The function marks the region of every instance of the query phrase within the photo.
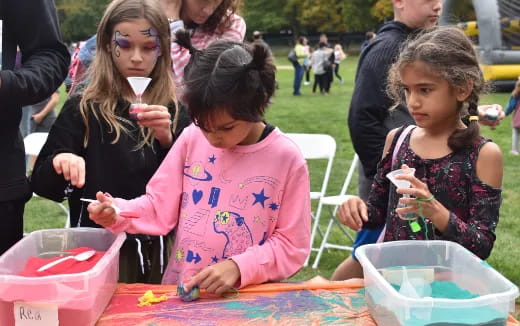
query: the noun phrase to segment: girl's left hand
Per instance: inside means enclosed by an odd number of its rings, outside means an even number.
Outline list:
[[[209,293],[214,293],[218,295],[224,294],[232,288],[240,278],[240,271],[238,266],[231,258],[205,268],[194,276],[185,286],[185,291],[187,292],[191,291],[192,287],[198,284],[200,289],[205,289]]]
[[[142,111],[137,114],[137,118],[139,126],[147,127],[153,129],[155,133],[155,137],[159,142],[164,149],[171,146],[173,142],[173,139],[171,127],[171,116],[168,111],[167,107],[160,105],[149,105],[144,107]]]
[[[423,199],[427,199],[433,196],[426,184],[410,174],[397,175],[395,179],[406,180],[411,183],[411,188],[399,188],[395,191],[400,194],[408,194],[414,198],[400,198],[398,203],[406,205],[406,207],[396,209],[396,213],[403,218],[406,214],[413,213],[424,218],[430,219],[439,231],[444,232],[449,220],[449,211],[438,201],[434,198],[426,201],[419,201],[415,198]]]

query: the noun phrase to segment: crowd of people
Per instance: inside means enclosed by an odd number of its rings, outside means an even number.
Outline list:
[[[331,87],[335,77],[339,79],[340,83],[343,84],[344,80],[339,74],[340,63],[347,57],[341,44],[337,43],[333,48],[329,42],[326,34],[321,34],[317,46],[313,49],[309,44],[307,37],[303,36],[299,37],[294,48],[289,56],[289,59],[293,65],[294,69],[293,95],[298,96],[302,94],[300,91],[303,78],[305,77],[304,85],[311,85],[310,74],[313,71],[314,79],[312,89],[312,94],[315,95],[318,87],[321,95],[329,95]]]
[[[103,227],[129,235],[120,252],[120,282],[183,283],[187,291],[197,285],[211,293],[222,294],[232,288],[286,279],[301,269],[310,251],[310,224],[309,170],[298,148],[281,130],[264,119],[276,87],[273,55],[258,31],[253,33],[254,42],[244,42],[246,21],[236,13],[240,0],[199,1],[195,0],[112,0],[106,9],[95,34],[74,53],[71,65],[69,52],[61,40],[56,12],[51,0],[7,0],[0,10],[4,38],[1,51],[0,90],[4,124],[0,131],[0,255],[22,238],[24,205],[33,193],[57,201],[69,200],[71,226]],[[486,106],[477,106],[485,83],[472,42],[457,28],[435,28],[442,9],[442,0],[393,0],[395,18],[367,37],[360,56],[347,123],[353,145],[360,158],[358,196],[351,198],[340,207],[338,217],[344,224],[358,232],[355,247],[377,241],[440,239],[458,242],[484,260],[491,254],[501,203],[502,153],[495,143],[479,135],[479,124],[495,127],[505,115],[499,110],[497,119],[486,119]],[[290,56],[294,67],[293,96],[301,95],[301,84],[310,85],[309,71],[315,75],[311,92],[329,95],[334,78],[343,83],[339,68],[346,56],[340,44],[331,45],[324,33],[313,50],[306,37],[300,36]],[[35,164],[29,183],[26,175],[20,121],[27,132],[46,130],[49,136]],[[504,113],[514,113],[513,155],[518,153],[520,80]],[[354,253],[337,268],[331,279],[337,280],[363,276]],[[385,176],[390,170],[415,168],[417,174],[400,177],[412,183],[409,189],[393,187]],[[151,81],[138,104],[127,77],[150,77]],[[52,113],[58,100],[57,90],[69,71],[69,95],[56,119]],[[37,35],[11,29],[24,22],[32,25]],[[21,62],[15,70],[16,45],[20,47]],[[22,119],[22,107],[31,105],[26,114],[29,118]],[[125,218],[116,208],[140,218]],[[97,199],[96,203],[84,203],[81,198]],[[201,264],[194,265],[192,257],[195,252]]]

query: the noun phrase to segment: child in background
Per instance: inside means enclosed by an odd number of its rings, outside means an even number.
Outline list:
[[[264,113],[275,90],[275,67],[267,48],[257,44],[251,45],[229,41],[218,41],[201,51],[193,48],[187,32],[177,32],[177,41],[192,53],[192,59],[186,69],[184,79],[187,87],[183,100],[189,108],[193,124],[185,129],[154,176],[147,185],[146,194],[133,200],[115,199],[98,192],[97,199],[102,203],[91,203],[88,208],[91,219],[115,232],[124,231],[132,233],[166,234],[175,229],[176,234],[173,252],[163,279],[164,284],[183,284],[188,271],[198,271],[185,286],[186,294],[196,285],[212,293],[222,294],[234,286],[241,287],[251,284],[282,280],[296,273],[302,266],[309,252],[310,230],[310,191],[308,170],[305,161],[296,145],[278,129],[264,121]],[[123,212],[131,212],[140,218],[126,219],[116,214],[113,203]]]
[[[346,54],[345,54],[341,45],[342,44],[336,44],[334,48],[334,72],[336,77],[340,80],[340,81],[342,85],[344,81],[343,79],[339,74],[339,69],[341,61],[342,61],[346,58]]]
[[[176,137],[175,125],[178,133],[190,120],[186,117],[178,121],[173,80],[171,76],[170,37],[168,21],[156,0],[115,0],[109,4],[98,27],[97,36],[97,51],[87,77],[90,82],[81,94],[74,95],[66,101],[37,160],[31,179],[33,190],[41,196],[57,201],[69,200],[71,226],[99,227],[88,218],[87,205],[80,198],[94,198],[98,189],[104,189],[119,197],[130,199],[143,193],[147,183],[161,163]],[[129,237],[121,249],[120,262],[120,281],[129,283],[136,282],[158,283],[162,278],[162,262],[167,261],[167,245],[162,238],[139,235]],[[137,116],[137,120],[132,119],[129,112],[131,102],[135,102],[135,96],[126,78],[131,76],[149,77],[153,79],[143,95],[143,101],[150,104]]]
[[[394,147],[404,128],[394,129],[388,134],[384,151],[385,155],[379,166],[367,203],[356,197],[349,199],[340,207],[339,218],[344,224],[357,231],[362,227],[377,228],[387,223],[383,241],[437,239],[456,241],[484,260],[490,255],[493,246],[501,201],[502,168],[502,155],[497,145],[479,135],[478,114],[477,108],[479,97],[485,83],[474,48],[470,40],[459,29],[451,27],[434,29],[423,33],[405,46],[398,59],[389,72],[388,87],[392,98],[396,104],[406,104],[417,125],[405,137],[400,147],[396,149],[396,161],[392,162]],[[404,175],[397,177],[411,182],[411,188],[395,188],[386,177],[387,173],[397,168],[415,168],[415,175]],[[413,221],[406,220],[406,214],[416,214],[420,229],[413,228]],[[412,198],[399,198],[399,194],[409,194]],[[398,202],[408,207],[397,208]]]
[[[520,131],[520,113],[518,107],[520,104],[520,76],[515,84],[515,87],[510,98],[507,106],[505,110],[506,115],[513,113],[512,126],[512,147],[511,154],[515,155],[519,155],[519,151],[518,147]]]
[[[179,30],[185,29],[190,31],[193,45],[196,49],[203,49],[216,40],[229,40],[240,42],[244,40],[246,29],[246,24],[243,18],[239,16],[236,12],[241,5],[241,0],[216,0],[212,1],[190,0],[160,0],[164,11],[168,18],[170,25],[172,40],[175,40],[175,33]],[[173,64],[174,81],[177,88],[177,95],[181,94],[184,90],[185,86],[183,82],[184,70],[190,59],[191,55],[188,50],[173,42],[171,46],[171,53]]]

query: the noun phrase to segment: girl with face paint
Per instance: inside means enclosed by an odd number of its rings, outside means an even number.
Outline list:
[[[99,227],[88,218],[86,206],[79,198],[94,198],[96,190],[101,188],[115,196],[131,199],[145,192],[145,185],[158,167],[181,130],[188,124],[189,118],[176,108],[176,99],[173,81],[171,76],[170,37],[168,21],[159,3],[153,0],[114,0],[109,4],[98,27],[96,42],[96,54],[88,72],[89,83],[81,94],[70,97],[65,103],[36,162],[32,177],[33,190],[41,196],[58,201],[69,199],[71,226]],[[160,283],[167,258],[167,238],[130,234],[120,254],[120,282],[135,282]],[[126,77],[148,77],[152,80],[142,95],[143,102],[148,104],[133,120],[130,115],[130,104],[136,100]]]

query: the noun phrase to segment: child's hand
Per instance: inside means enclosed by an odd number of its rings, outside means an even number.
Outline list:
[[[444,232],[445,229],[449,220],[449,212],[440,202],[435,199],[426,184],[410,174],[402,174],[395,177],[397,179],[410,181],[411,185],[411,188],[397,188],[396,192],[400,194],[407,194],[416,198],[400,198],[398,203],[406,205],[406,207],[396,209],[396,213],[402,218],[407,215],[405,214],[414,213],[421,217],[430,219],[439,231]]]
[[[339,207],[338,217],[343,224],[354,230],[358,232],[361,231],[363,223],[368,221],[368,210],[366,204],[357,196],[352,196]]]
[[[54,156],[52,161],[55,171],[59,174],[63,174],[64,179],[71,182],[70,183],[74,186],[78,188],[83,188],[85,181],[85,162],[83,157],[76,155],[72,153],[61,153]]]
[[[198,273],[184,286],[186,292],[191,291],[192,287],[198,284],[200,289],[205,289],[209,293],[215,293],[218,295],[224,294],[232,288],[240,278],[240,271],[238,266],[231,258],[207,267]]]
[[[96,192],[96,198],[100,203],[90,203],[87,208],[87,210],[89,213],[89,218],[96,223],[104,227],[110,227],[115,223],[116,219],[116,211],[112,205],[112,201],[110,197],[106,195],[101,192]]]
[[[493,104],[491,105],[482,105],[478,107],[478,112],[479,120],[480,124],[488,126],[493,130],[500,124],[501,120],[503,120],[505,116],[505,114],[501,105],[497,104]],[[489,109],[494,109],[499,112],[498,113],[497,117],[494,119],[489,119],[487,116],[487,112],[485,112]]]
[[[147,127],[153,129],[155,133],[155,137],[164,148],[171,146],[173,142],[173,139],[171,127],[171,116],[166,107],[161,105],[148,105],[142,109],[142,111],[137,114],[137,118],[139,126]]]

